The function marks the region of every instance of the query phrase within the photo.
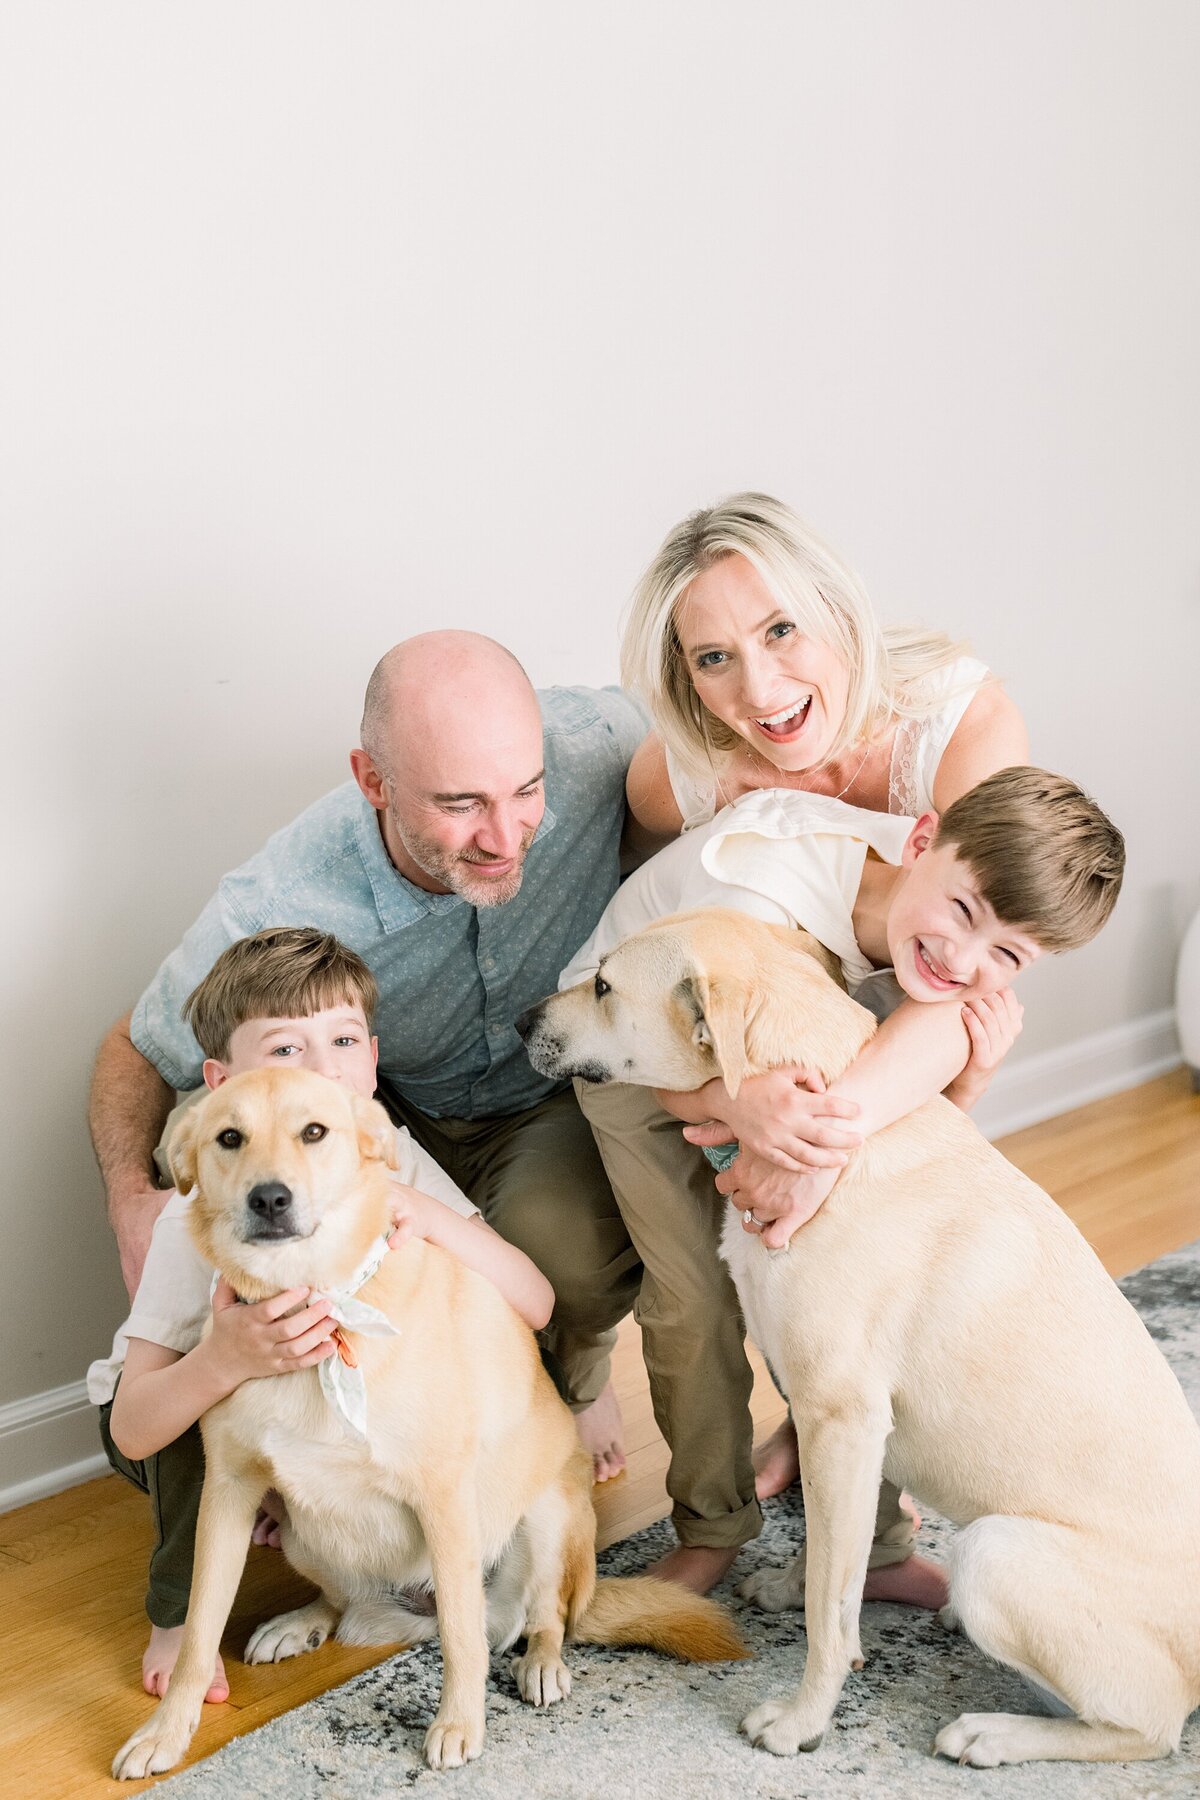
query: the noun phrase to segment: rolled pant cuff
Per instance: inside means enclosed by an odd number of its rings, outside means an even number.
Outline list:
[[[182,1601],[162,1597],[150,1590],[145,1599],[145,1612],[152,1625],[160,1629],[169,1629],[181,1626],[185,1623],[188,1609],[188,1600],[185,1596]]]
[[[716,1518],[703,1519],[677,1509],[672,1513],[672,1521],[680,1542],[684,1547],[727,1548],[739,1548],[756,1538],[762,1530],[762,1513],[758,1501],[754,1500],[739,1509]]]
[[[611,1378],[611,1363],[607,1357],[603,1364],[589,1375],[586,1380],[574,1386],[567,1396],[567,1403],[573,1413],[578,1413],[593,1405],[607,1386]]]

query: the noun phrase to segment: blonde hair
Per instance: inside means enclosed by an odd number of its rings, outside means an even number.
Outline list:
[[[706,709],[692,681],[678,633],[676,608],[695,578],[724,558],[738,553],[751,563],[780,607],[805,634],[835,649],[848,670],[849,688],[845,716],[828,760],[857,743],[876,741],[896,719],[925,717],[946,698],[925,692],[926,678],[965,650],[943,634],[912,628],[881,629],[861,581],[849,565],[786,505],[764,494],[740,493],[690,515],[670,532],[636,589],[626,618],[621,651],[622,682],[645,700],[666,746],[691,774],[706,782],[743,740]]]
[[[369,1024],[378,1002],[378,983],[363,960],[334,936],[311,927],[269,927],[228,946],[185,1002],[182,1011],[206,1057],[226,1061],[232,1034],[242,1023],[261,1018],[296,1019],[347,1003],[360,1006]]]
[[[996,772],[955,801],[940,818],[935,841],[939,847],[951,847],[971,871],[981,894],[1002,924],[1025,931],[1046,951],[1063,951],[1089,942],[1106,922],[1120,893],[1125,863],[1124,837],[1097,804],[1069,779],[1031,766],[1012,766]]]

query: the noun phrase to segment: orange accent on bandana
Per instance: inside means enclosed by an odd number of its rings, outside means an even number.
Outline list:
[[[331,1339],[336,1345],[338,1356],[345,1365],[350,1368],[358,1368],[358,1358],[353,1348],[347,1340],[340,1326],[335,1326],[331,1334]]]

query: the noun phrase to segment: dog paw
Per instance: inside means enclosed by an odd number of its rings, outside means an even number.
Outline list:
[[[548,1658],[527,1653],[514,1659],[510,1667],[523,1699],[535,1706],[547,1706],[569,1696],[571,1689],[571,1677],[568,1669],[559,1657]]]
[[[424,1742],[424,1755],[429,1766],[436,1771],[460,1767],[479,1756],[483,1747],[485,1731],[482,1719],[475,1725],[442,1718],[438,1714],[427,1731]]]
[[[823,1738],[824,1728],[813,1731],[806,1728],[802,1718],[787,1701],[766,1701],[744,1718],[739,1729],[750,1739],[754,1747],[764,1749],[778,1756],[791,1756],[799,1752],[816,1750]]]
[[[161,1707],[127,1741],[118,1752],[112,1764],[112,1776],[118,1780],[137,1780],[149,1775],[160,1774],[174,1767],[184,1756],[194,1731],[196,1720],[189,1728],[186,1723],[173,1725],[160,1719]]]
[[[955,1632],[961,1632],[962,1628],[960,1618],[951,1601],[941,1608],[936,1615],[939,1623],[948,1631]]]
[[[949,1758],[965,1766],[993,1768],[1011,1759],[1009,1753],[1013,1748],[1008,1716],[1001,1714],[967,1714],[961,1716],[937,1733],[933,1748],[935,1753]]]
[[[430,1640],[438,1634],[437,1613],[417,1614],[392,1600],[376,1600],[352,1604],[341,1618],[337,1631],[338,1642],[352,1646],[377,1646],[394,1644],[409,1647]]]
[[[276,1616],[256,1629],[245,1648],[244,1660],[248,1665],[277,1662],[314,1650],[326,1641],[334,1621],[327,1607],[314,1605]]]
[[[804,1583],[802,1566],[794,1562],[782,1568],[756,1570],[741,1583],[736,1591],[739,1596],[750,1600],[767,1612],[778,1612],[804,1606]]]

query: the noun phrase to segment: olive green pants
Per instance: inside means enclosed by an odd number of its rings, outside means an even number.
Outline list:
[[[683,1544],[733,1548],[753,1538],[762,1527],[751,1460],[753,1426],[749,1406],[753,1377],[745,1352],[745,1327],[732,1278],[717,1252],[727,1204],[715,1190],[712,1168],[700,1150],[683,1139],[680,1121],[659,1108],[652,1091],[620,1084],[592,1086],[575,1082],[581,1109],[590,1123],[623,1217],[644,1269],[636,1307],[656,1420],[671,1453],[667,1479],[676,1529]],[[913,1524],[895,1486],[882,1484],[871,1567],[902,1561],[912,1552]]]
[[[110,1427],[111,1402],[99,1408],[100,1435],[111,1467],[150,1498],[155,1538],[151,1555],[145,1609],[152,1624],[163,1628],[183,1625],[187,1613],[194,1561],[196,1528],[205,1467],[200,1428],[195,1424],[173,1442],[141,1462],[127,1458],[113,1442]]]
[[[643,1275],[590,1129],[569,1089],[519,1113],[478,1121],[428,1117],[381,1083],[376,1096],[480,1209],[486,1222],[509,1242],[524,1251],[552,1284],[556,1298],[551,1322],[541,1335],[543,1351],[561,1367],[568,1403],[577,1410],[595,1400],[608,1381],[615,1326],[633,1307]]]

